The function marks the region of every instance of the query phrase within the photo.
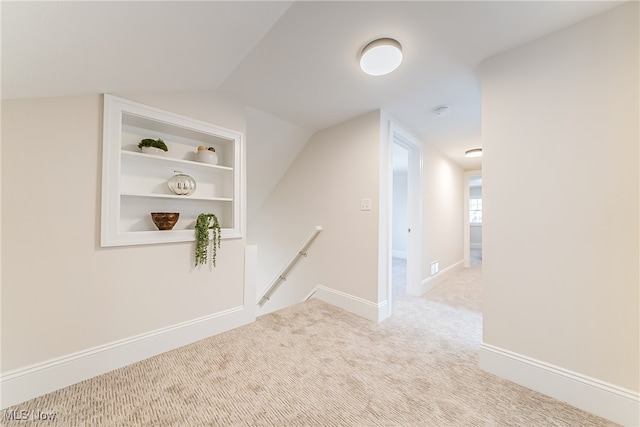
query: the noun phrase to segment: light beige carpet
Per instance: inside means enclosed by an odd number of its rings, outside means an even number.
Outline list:
[[[478,347],[481,339],[480,288],[480,268],[473,267],[435,288],[424,298],[398,297],[394,305],[394,316],[378,325],[317,300],[312,300],[260,318],[252,324],[146,360],[27,402],[10,409],[55,412],[57,420],[36,425],[85,426],[373,426],[605,426],[613,424],[563,403],[482,372],[478,367]],[[37,424],[31,421],[8,422],[4,424],[26,426]]]

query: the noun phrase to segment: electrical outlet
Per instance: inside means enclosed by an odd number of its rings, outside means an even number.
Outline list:
[[[432,263],[431,263],[430,267],[431,271],[431,275],[434,275],[438,273],[439,269],[439,263],[440,262],[436,261]]]
[[[371,211],[372,207],[371,203],[371,199],[361,199],[360,202],[360,210],[363,211]]]

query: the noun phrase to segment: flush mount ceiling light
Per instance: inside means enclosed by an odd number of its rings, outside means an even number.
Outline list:
[[[402,50],[400,43],[393,39],[389,38],[381,38],[368,43],[363,49],[360,56],[360,65],[362,70],[367,74],[377,76],[387,74],[393,71],[399,66],[403,59]]]
[[[476,149],[471,149],[466,151],[465,153],[465,157],[471,158],[475,157],[479,157],[482,156],[482,149],[480,148],[474,148]]]

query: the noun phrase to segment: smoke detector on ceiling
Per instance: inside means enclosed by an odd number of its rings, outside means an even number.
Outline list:
[[[451,105],[447,105],[449,104],[445,105],[441,105],[435,108],[434,111],[436,115],[441,116],[445,116],[451,113],[452,108]]]

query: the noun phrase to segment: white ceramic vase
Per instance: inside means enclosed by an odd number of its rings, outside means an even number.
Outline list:
[[[146,147],[142,147],[141,150],[143,153],[157,155],[164,155],[165,151],[157,147],[145,146]]]
[[[213,151],[209,150],[198,150],[196,153],[196,160],[200,162],[211,164],[215,164],[214,165],[218,163],[218,158],[217,154]]]

